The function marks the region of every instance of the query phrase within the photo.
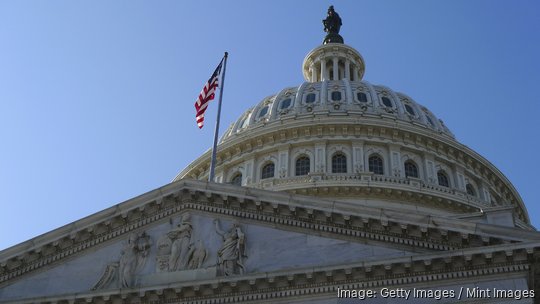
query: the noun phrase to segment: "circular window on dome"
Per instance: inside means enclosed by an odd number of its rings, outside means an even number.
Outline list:
[[[287,99],[282,100],[279,107],[280,109],[281,110],[289,108],[291,104],[291,98],[287,98]]]
[[[315,102],[316,98],[316,94],[314,93],[310,93],[306,95],[305,102],[306,104],[310,104]]]
[[[334,101],[340,101],[342,97],[342,96],[341,92],[337,91],[335,91],[331,93],[331,99]]]
[[[408,104],[406,104],[404,105],[407,112],[409,114],[413,116],[415,116],[416,115],[414,109]]]
[[[357,100],[362,103],[366,103],[368,102],[367,100],[367,96],[366,94],[362,92],[358,92],[357,95]]]
[[[382,97],[381,100],[382,98],[382,104],[383,102],[384,106],[389,107],[391,107],[389,108],[393,107],[393,105],[390,99],[386,97]]]
[[[259,113],[258,118],[262,118],[264,116],[268,113],[268,108],[270,107],[266,106],[262,108]]]

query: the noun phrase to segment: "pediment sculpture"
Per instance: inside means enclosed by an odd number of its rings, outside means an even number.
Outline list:
[[[119,260],[108,264],[103,274],[98,282],[94,286],[92,290],[102,289],[108,287],[112,282],[116,281],[119,288],[133,287],[134,285],[135,277],[143,268],[146,263],[152,243],[151,238],[144,231],[139,234],[134,233],[130,234],[127,241],[121,251],[121,255]]]

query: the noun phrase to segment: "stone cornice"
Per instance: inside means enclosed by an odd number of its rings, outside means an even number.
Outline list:
[[[473,150],[449,137],[444,134],[439,134],[422,126],[373,114],[361,113],[359,117],[351,115],[337,117],[330,112],[317,115],[313,114],[296,115],[262,125],[257,125],[246,131],[232,137],[226,141],[221,143],[218,153],[218,170],[224,166],[232,166],[240,162],[246,155],[263,153],[274,150],[282,144],[301,143],[307,143],[317,140],[338,141],[361,140],[380,144],[397,143],[406,148],[421,152],[435,153],[440,158],[449,163],[455,163],[470,171],[472,175],[477,176],[488,182],[503,199],[515,205],[519,216],[524,222],[529,222],[528,214],[520,196],[508,179],[491,163]],[[206,152],[178,174],[175,180],[185,177],[196,178],[208,171],[210,151]]]
[[[269,224],[285,229],[299,229],[306,233],[326,234],[352,241],[368,240],[427,250],[448,250],[514,241],[525,241],[529,239],[540,239],[538,233],[522,231],[518,229],[500,227],[442,218],[421,216],[376,208],[364,207],[359,209],[356,205],[343,202],[335,202],[283,193],[189,180],[182,180],[152,191],[31,240],[0,252],[0,286],[44,267],[56,265],[64,259],[72,257],[88,249],[142,228],[153,223],[162,221],[185,210],[191,210],[232,217]]]
[[[111,303],[116,300],[136,300],[146,303],[180,303],[202,304],[212,303],[216,304],[236,302],[286,299],[288,297],[311,296],[323,294],[337,294],[337,288],[348,289],[378,289],[388,286],[394,288],[420,286],[436,282],[437,286],[451,285],[471,281],[493,279],[526,277],[534,265],[534,259],[540,252],[540,242],[525,243],[463,249],[458,252],[442,252],[341,265],[298,269],[218,278],[214,279],[138,288],[101,291],[24,300],[19,302],[9,301],[13,304],[33,302],[48,303]]]

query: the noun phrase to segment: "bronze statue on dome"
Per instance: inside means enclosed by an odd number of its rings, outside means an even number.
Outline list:
[[[338,13],[335,11],[333,6],[330,6],[328,10],[327,17],[322,21],[324,26],[324,31],[328,33],[323,42],[323,44],[332,43],[344,43],[343,37],[339,35],[339,33],[342,23],[341,19]]]

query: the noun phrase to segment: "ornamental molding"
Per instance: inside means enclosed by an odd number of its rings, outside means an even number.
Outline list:
[[[539,238],[538,234],[517,229],[473,223],[445,218],[428,217],[375,208],[353,206],[349,203],[328,201],[312,197],[295,196],[283,193],[189,180],[181,180],[150,192],[18,245],[0,252],[0,287],[35,271],[56,265],[93,247],[136,232],[140,233],[148,225],[165,221],[186,211],[200,212],[223,217],[233,217],[249,223],[267,225],[281,229],[334,237],[354,242],[363,242],[367,241],[401,247],[412,247],[422,251],[442,251],[504,243],[510,241],[524,241]]]

